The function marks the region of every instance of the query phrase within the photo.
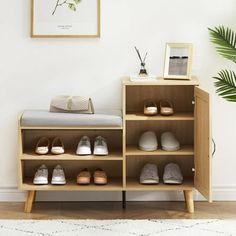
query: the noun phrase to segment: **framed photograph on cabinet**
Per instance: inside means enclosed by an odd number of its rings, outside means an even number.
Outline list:
[[[100,37],[100,0],[31,0],[31,37],[36,38],[96,38]]]
[[[187,80],[191,79],[192,61],[192,57],[193,45],[188,43],[167,43],[166,48],[165,59],[164,74],[164,78],[167,79],[174,79]]]

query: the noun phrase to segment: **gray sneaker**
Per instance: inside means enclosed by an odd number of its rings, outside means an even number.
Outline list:
[[[52,176],[51,184],[56,185],[65,185],[66,183],[65,174],[63,168],[59,165],[58,165],[54,168]]]
[[[159,182],[158,169],[156,164],[147,163],[142,169],[140,176],[140,183],[143,184],[158,184]]]
[[[163,180],[164,183],[167,184],[182,184],[183,180],[183,175],[182,175],[180,167],[176,164],[174,163],[170,163],[166,165],[164,169]]]
[[[48,170],[46,166],[46,164],[45,166],[44,164],[40,166],[37,170],[34,177],[33,183],[36,185],[47,185],[48,183]]]

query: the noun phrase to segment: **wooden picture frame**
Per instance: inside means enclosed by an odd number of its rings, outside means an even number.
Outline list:
[[[192,67],[192,59],[193,45],[189,43],[167,43],[166,46],[165,59],[164,74],[164,78],[167,79],[185,80],[189,80],[191,79]]]
[[[87,2],[83,2],[83,0],[55,0],[56,5],[57,4],[55,8],[50,8],[50,15],[55,15],[55,9],[59,10],[60,16],[62,19],[57,23],[53,22],[44,23],[46,22],[45,18],[49,19],[49,6],[45,11],[37,12],[37,5],[40,5],[40,9],[44,9],[42,5],[48,4],[48,2],[44,2],[47,0],[31,0],[31,15],[30,34],[32,38],[100,38],[101,25],[100,15],[101,15],[100,11],[101,5],[100,0],[90,0]],[[71,24],[63,23],[63,21],[67,22],[69,17],[64,17],[68,14],[73,14],[72,19],[75,20],[75,15],[80,7],[80,3],[83,9],[93,9],[88,6],[84,7],[86,3],[90,5],[94,3],[96,6],[95,10],[95,5],[92,12],[97,15],[91,14],[94,21],[94,25],[91,24],[92,20],[86,18],[83,23],[79,22],[80,21]],[[81,26],[88,24],[87,25],[91,26],[91,34],[88,29],[79,29],[75,27],[81,24]],[[83,13],[82,16],[87,16],[88,14]],[[62,3],[66,5],[62,9]],[[38,23],[37,19],[43,20]],[[44,34],[43,29],[47,29]],[[81,31],[81,33],[74,33],[77,32]],[[48,12],[47,16],[45,12]],[[78,18],[82,18],[80,15]],[[61,29],[62,33],[59,33]],[[58,4],[58,9],[56,8]],[[55,29],[55,31],[52,30]]]

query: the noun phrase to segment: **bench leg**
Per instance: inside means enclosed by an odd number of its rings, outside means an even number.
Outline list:
[[[188,212],[190,213],[194,213],[194,206],[193,195],[193,191],[191,190],[184,190],[184,194],[186,206]]]
[[[122,191],[122,203],[123,209],[126,209],[126,191]]]
[[[24,212],[27,213],[31,213],[34,201],[35,201],[36,193],[36,191],[28,191],[28,194],[27,199],[25,203],[25,207]]]

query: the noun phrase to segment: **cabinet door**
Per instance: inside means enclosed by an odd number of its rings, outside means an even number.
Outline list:
[[[194,148],[195,153],[194,158],[195,168],[194,185],[197,190],[210,202],[212,201],[211,178],[211,150],[210,143],[211,145],[210,124],[210,99],[209,94],[205,91],[195,86],[195,109],[194,113],[195,117],[194,132],[195,137],[194,138]]]

